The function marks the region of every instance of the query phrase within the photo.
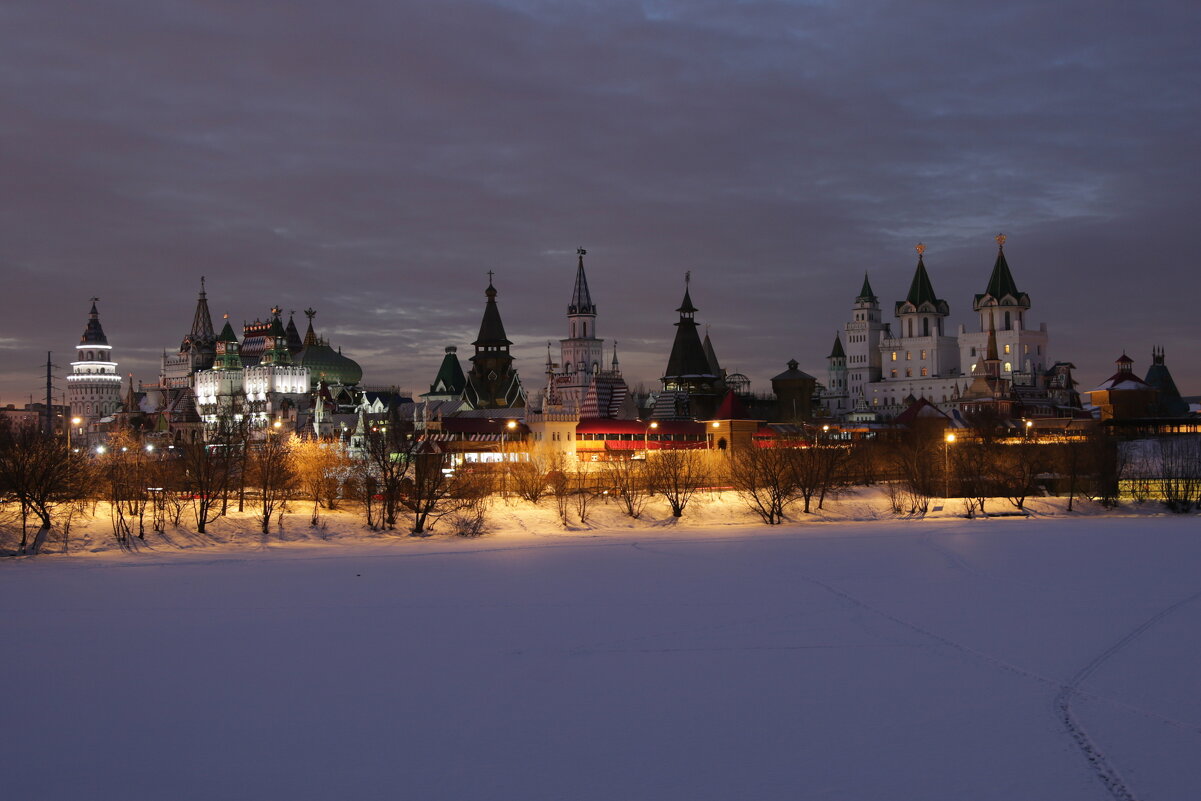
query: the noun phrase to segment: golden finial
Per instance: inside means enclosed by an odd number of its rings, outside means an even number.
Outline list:
[[[998,244],[999,248],[1003,248],[1006,240],[1006,236],[1002,233],[1000,233],[994,238]]]
[[[226,313],[224,314],[223,315],[223,319],[227,320],[229,319],[229,315],[230,314]]]
[[[924,253],[927,247],[923,243],[919,242],[915,247],[916,251],[920,258]]]

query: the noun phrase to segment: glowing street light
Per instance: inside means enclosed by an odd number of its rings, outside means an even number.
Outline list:
[[[944,499],[949,497],[949,446],[956,441],[956,435],[953,433],[946,433],[944,440]]]
[[[651,421],[644,429],[644,458],[649,457],[649,430],[658,428],[660,424],[656,421]]]

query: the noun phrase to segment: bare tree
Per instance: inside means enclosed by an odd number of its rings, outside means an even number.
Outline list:
[[[1037,489],[1037,476],[1047,471],[1049,464],[1048,454],[1045,447],[1037,442],[1023,441],[993,449],[993,461],[992,466],[998,489],[1018,509],[1023,509],[1026,498]]]
[[[66,448],[63,442],[44,433],[39,427],[31,425],[13,425],[6,420],[0,422],[0,496],[17,505],[21,526],[21,538],[18,548],[22,554],[29,548],[28,521],[32,516],[41,524],[37,541],[44,539],[52,528],[56,511],[60,505],[69,504],[82,496],[90,471],[85,457]]]
[[[1193,435],[1160,436],[1157,443],[1159,467],[1158,478],[1160,496],[1169,510],[1182,513],[1191,511],[1201,505],[1201,439]]]
[[[98,473],[104,481],[105,497],[109,504],[110,518],[114,537],[121,547],[127,547],[136,526],[136,537],[144,540],[145,531],[144,518],[150,499],[150,469],[144,444],[128,430],[111,433],[105,453],[98,458]]]
[[[639,518],[649,498],[646,460],[620,459],[604,463],[605,475],[623,510],[627,515],[635,519]]]
[[[691,498],[705,483],[708,477],[703,453],[695,450],[661,450],[648,455],[647,468],[650,484],[656,494],[663,496],[669,505],[674,517],[681,517]]]
[[[571,491],[574,497],[576,514],[581,524],[586,524],[591,511],[591,505],[595,495],[595,483],[593,475],[588,470],[578,468],[570,474]]]
[[[295,485],[296,477],[290,440],[280,435],[269,433],[262,441],[250,448],[247,458],[248,476],[258,496],[259,506],[257,516],[263,536],[269,533],[272,516],[283,511]]]
[[[434,450],[424,443],[412,454],[412,469],[404,484],[403,503],[413,514],[413,524],[411,530],[412,536],[425,536],[430,528],[442,517],[474,506],[480,510],[483,497],[490,493],[490,482],[480,480],[481,476],[466,470],[455,470],[449,454]]]
[[[996,477],[997,446],[994,442],[986,440],[965,440],[957,443],[951,450],[953,469],[963,497],[966,512],[969,517],[979,514],[986,514],[986,505],[988,498],[996,496]]]
[[[404,487],[409,475],[417,442],[408,431],[403,430],[397,420],[387,424],[372,426],[364,435],[364,455],[360,468],[369,527],[394,529],[404,506]],[[374,508],[377,501],[380,507],[377,513]]]
[[[227,509],[229,495],[246,443],[244,428],[239,421],[223,416],[209,431],[209,440],[194,440],[181,443],[176,449],[180,453],[186,481],[185,489],[191,498],[198,533],[204,534],[208,524],[221,517]]]
[[[290,446],[297,483],[312,502],[310,525],[315,526],[319,524],[319,511],[323,501],[328,509],[334,506],[345,468],[345,455],[340,443],[315,439],[303,440],[294,436],[290,442]]]
[[[769,525],[774,525],[782,522],[789,506],[797,500],[799,494],[798,473],[794,466],[795,455],[792,448],[782,447],[764,448],[752,447],[731,451],[727,459],[725,477],[741,499]]]
[[[890,485],[889,492],[894,511],[898,514],[923,514],[928,511],[931,498],[943,491],[942,474],[944,459],[941,426],[920,425],[912,429],[896,432],[889,439],[885,447],[888,464],[896,483]]]
[[[553,458],[551,450],[543,444],[525,447],[517,446],[514,451],[516,457],[513,461],[505,462],[503,466],[508,470],[508,485],[519,497],[536,504],[543,498],[549,489],[547,476],[550,471]]]
[[[547,482],[550,494],[554,499],[557,512],[562,524],[566,527],[569,523],[568,513],[571,505],[572,495],[572,483],[567,469],[566,458],[562,452],[554,451],[548,456],[548,465]]]

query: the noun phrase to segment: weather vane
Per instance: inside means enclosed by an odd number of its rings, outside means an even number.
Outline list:
[[[691,272],[690,271],[686,271],[685,277],[686,283],[686,288],[690,283]]]
[[[577,254],[581,256],[586,255],[587,251],[583,247],[579,247],[577,250]]]

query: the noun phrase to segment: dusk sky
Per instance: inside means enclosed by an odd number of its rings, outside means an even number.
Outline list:
[[[1049,324],[1051,359],[1073,361],[1083,390],[1111,374],[1123,349],[1145,373],[1153,346],[1162,346],[1182,393],[1201,393],[1197,252],[1201,215],[1201,6],[1194,2],[531,2],[277,2],[110,0],[101,4],[8,0],[0,6],[0,262],[4,283],[0,337],[0,402],[21,404],[42,393],[44,352],[53,350],[61,389],[93,295],[122,372],[153,384],[162,350],[175,351],[190,325],[202,274],[216,323],[266,317],[271,306],[318,309],[317,329],[365,367],[365,383],[426,391],[447,344],[469,357],[493,269],[501,311],[527,390],[541,386],[546,340],[564,337],[577,248],[583,245],[601,336],[616,340],[627,381],[654,388],[667,360],[686,271],[692,272],[692,296],[724,367],[747,374],[759,392],[790,358],[824,381],[826,356],[867,271],[889,321],[912,276],[919,240],[937,293],[950,303],[953,325],[972,323],[971,300],[987,283],[1000,231],[1018,287],[1032,298],[1031,322]]]

